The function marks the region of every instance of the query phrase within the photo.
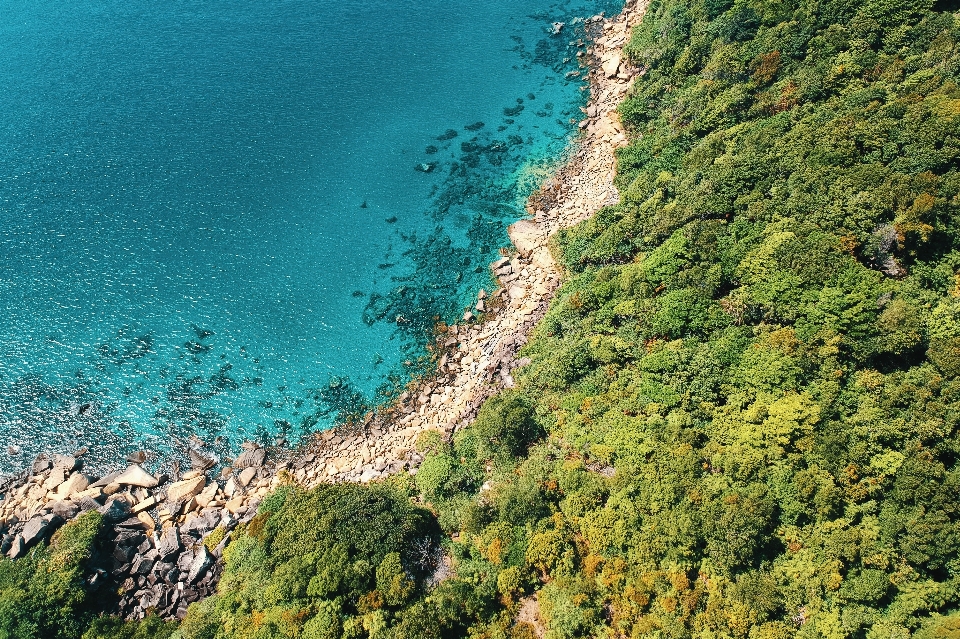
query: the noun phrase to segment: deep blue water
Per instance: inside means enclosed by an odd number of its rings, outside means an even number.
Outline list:
[[[142,446],[182,452],[191,433],[222,455],[248,437],[268,441],[282,431],[291,438],[377,403],[422,368],[425,341],[435,320],[454,320],[487,279],[486,265],[506,241],[505,226],[522,215],[523,199],[570,142],[584,97],[575,54],[584,28],[573,19],[620,9],[617,1],[593,0],[246,1],[0,0],[0,313],[0,471],[20,467],[43,449],[68,451],[87,445],[95,463]],[[568,23],[559,37],[549,34],[552,21]]]

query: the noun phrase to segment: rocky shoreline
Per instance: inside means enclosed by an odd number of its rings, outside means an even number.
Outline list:
[[[214,477],[202,458],[183,476],[153,476],[135,459],[124,469],[99,478],[83,473],[83,454],[40,456],[29,469],[0,486],[0,551],[11,558],[21,557],[68,520],[95,508],[109,525],[103,552],[91,561],[96,568],[86,586],[92,589],[110,587],[120,591],[119,615],[141,619],[149,609],[166,618],[182,618],[188,604],[214,592],[222,568],[221,555],[236,525],[252,518],[262,497],[285,481],[311,487],[324,482],[368,482],[399,472],[415,473],[422,459],[414,445],[421,433],[433,429],[449,436],[473,419],[482,403],[500,388],[513,386],[513,371],[527,362],[516,357],[531,330],[544,315],[564,275],[548,249],[550,235],[592,216],[600,207],[616,203],[614,150],[628,141],[615,111],[637,73],[620,55],[631,28],[643,17],[645,2],[628,2],[621,14],[611,18],[590,18],[599,33],[587,51],[591,97],[580,125],[581,137],[567,164],[528,201],[529,217],[508,228],[514,250],[490,266],[500,287],[490,293],[482,292],[462,323],[448,327],[436,341],[437,370],[434,377],[414,383],[393,404],[365,417],[362,424],[320,432],[302,450],[293,455],[251,445],[228,467]]]

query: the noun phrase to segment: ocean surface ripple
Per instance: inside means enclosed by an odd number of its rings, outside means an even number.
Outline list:
[[[555,165],[575,133],[585,97],[576,54],[584,49],[582,17],[619,10],[619,3],[602,0],[399,1],[314,0],[193,2],[2,0],[0,76],[6,89],[0,99],[0,473],[23,467],[41,450],[68,452],[86,445],[92,466],[115,462],[123,453],[142,448],[159,452],[153,463],[165,463],[202,444],[209,453],[227,457],[246,439],[296,438],[382,402],[426,366],[424,346],[436,321],[454,321],[489,278],[486,266],[507,241],[505,227],[522,215],[524,198]]]

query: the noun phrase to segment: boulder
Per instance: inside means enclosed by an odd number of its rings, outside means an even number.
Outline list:
[[[34,461],[31,468],[31,473],[34,475],[38,475],[52,467],[51,466],[51,462],[45,454],[40,454]]]
[[[83,495],[76,499],[74,503],[78,505],[80,512],[86,512],[90,510],[95,510],[99,508],[100,504],[95,498]]]
[[[191,499],[201,492],[206,483],[206,477],[202,475],[197,477],[192,478],[173,483],[167,488],[167,500],[171,502],[179,502]]]
[[[239,473],[238,477],[238,481],[243,487],[247,487],[255,476],[257,471],[256,467],[247,467]]]
[[[158,501],[156,497],[151,495],[139,502],[133,507],[131,512],[134,514],[138,514],[146,511],[152,508],[157,505]]]
[[[153,530],[156,526],[156,524],[152,517],[145,511],[142,511],[136,514],[136,518],[140,521],[147,530]]]
[[[54,460],[54,468],[61,468],[65,475],[78,469],[80,465],[79,460],[74,456],[56,454]]]
[[[134,575],[140,575],[145,576],[150,573],[154,565],[154,561],[142,555],[138,555],[133,560],[130,571]]]
[[[116,483],[122,485],[129,485],[147,488],[155,488],[159,483],[156,477],[149,473],[138,464],[131,464],[128,468],[113,479],[112,483]]]
[[[109,484],[114,483],[115,478],[121,475],[122,471],[114,471],[105,476],[98,480],[92,483],[88,488],[101,488],[106,486]]]
[[[64,522],[63,517],[53,514],[40,517],[35,517],[27,522],[21,534],[25,546],[29,547],[46,535],[52,529]]]
[[[174,556],[182,550],[182,545],[180,539],[179,533],[176,527],[171,527],[164,532],[157,547],[160,557],[165,560],[169,557]]]
[[[27,549],[23,539],[22,535],[17,535],[14,539],[9,549],[6,554],[10,559],[16,559],[23,555]]]
[[[224,504],[224,508],[232,514],[235,514],[244,508],[244,496],[239,496],[229,500]]]
[[[90,478],[81,473],[75,473],[58,486],[57,495],[62,498],[66,498],[87,489],[90,483]]]
[[[107,522],[113,523],[121,521],[130,516],[130,504],[124,499],[117,497],[108,500],[104,506],[97,509]]]
[[[194,584],[203,576],[214,562],[214,558],[204,545],[200,545],[198,551],[190,565],[187,578],[188,584]]]
[[[144,522],[139,519],[139,517],[131,517],[115,524],[116,528],[139,529],[143,529],[148,527]]]
[[[80,511],[80,507],[77,503],[67,500],[69,501],[55,501],[48,504],[48,506],[51,510],[52,513],[66,520],[70,520]]]
[[[197,505],[201,508],[205,508],[214,500],[219,487],[216,482],[213,482],[202,490],[195,498]]]
[[[47,478],[42,485],[44,489],[51,490],[56,488],[65,481],[65,474],[62,468],[56,467],[51,470]]]
[[[604,57],[601,67],[605,77],[608,78],[612,78],[616,76],[621,62],[621,55],[619,51],[615,51]]]
[[[527,255],[534,249],[542,244],[544,239],[544,234],[542,230],[533,220],[521,220],[508,227],[508,235],[511,241],[522,255]]]
[[[246,450],[245,452],[238,456],[233,465],[238,470],[253,466],[261,466],[264,462],[266,454],[266,450],[262,448],[258,448],[251,450]]]

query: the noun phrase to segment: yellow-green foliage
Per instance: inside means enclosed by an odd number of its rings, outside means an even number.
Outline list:
[[[219,526],[208,534],[203,541],[204,545],[209,551],[213,551],[220,542],[222,542],[226,535],[226,528]]]
[[[509,621],[522,595],[536,590],[548,637],[878,637],[951,636],[960,604],[960,437],[960,222],[960,77],[960,20],[949,2],[655,0],[627,46],[630,57],[644,71],[620,109],[632,142],[618,152],[620,203],[555,239],[555,247],[570,275],[524,353],[533,360],[508,395],[489,402],[475,424],[429,455],[416,485],[438,510],[445,528],[462,532],[452,552],[471,599],[489,602],[471,621],[472,635],[497,637],[521,631]],[[513,423],[494,407],[521,400],[551,435],[532,449],[497,455],[488,432]]]

